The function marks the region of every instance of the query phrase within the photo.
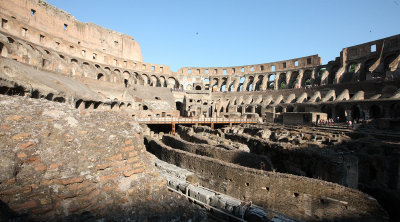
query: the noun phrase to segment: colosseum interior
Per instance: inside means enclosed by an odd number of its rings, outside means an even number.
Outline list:
[[[400,221],[400,185],[400,34],[343,49],[335,60],[323,65],[318,55],[268,63],[228,67],[184,67],[173,73],[167,65],[143,62],[140,46],[132,37],[89,23],[79,22],[69,14],[41,0],[0,0],[0,118],[0,221],[247,221]]]

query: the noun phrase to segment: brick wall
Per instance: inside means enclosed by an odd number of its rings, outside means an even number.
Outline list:
[[[0,96],[0,112],[2,117],[0,123],[0,143],[4,145],[0,151],[0,200],[8,206],[10,210],[19,215],[25,214],[31,219],[38,220],[57,219],[73,215],[81,215],[86,212],[94,217],[109,218],[118,215],[128,214],[133,206],[139,206],[143,209],[152,202],[157,202],[161,195],[166,192],[166,182],[160,178],[143,146],[143,139],[136,124],[120,121],[123,117],[107,112],[99,112],[94,115],[68,108],[64,105],[45,101],[14,97]]]

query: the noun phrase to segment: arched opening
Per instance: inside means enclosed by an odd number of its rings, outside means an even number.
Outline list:
[[[218,85],[219,81],[218,78],[213,78],[215,79],[212,79],[211,87],[213,92],[215,92],[219,91]]]
[[[312,81],[312,71],[310,70],[306,70],[305,72],[304,70],[303,77],[301,82],[301,86],[304,88],[305,87],[311,87]]]
[[[150,80],[150,86],[157,87],[161,86],[160,85],[158,78],[154,75],[153,74],[150,78],[151,82]]]
[[[89,109],[91,107],[92,103],[91,101],[86,101],[84,102],[85,104],[85,109]]]
[[[351,116],[353,120],[359,121],[359,120],[364,118],[364,114],[359,107],[359,106],[354,105],[354,106],[351,107]]]
[[[294,107],[292,106],[288,106],[286,110],[286,112],[293,112],[294,111]]]
[[[159,78],[160,82],[160,86],[163,87],[167,87],[165,78],[166,77],[162,76]]]
[[[281,106],[277,106],[276,108],[275,106],[275,111],[276,113],[280,113],[283,112],[283,107]]]
[[[169,78],[168,79],[168,87],[170,88],[179,89],[179,84],[178,80],[177,82],[175,78],[171,77]]]
[[[143,106],[143,110],[148,110],[148,106],[144,105]]]
[[[239,82],[239,86],[238,91],[243,91],[243,85],[245,81],[245,77],[241,77]]]
[[[287,87],[286,79],[286,75],[285,73],[281,73],[279,76],[278,83],[278,89],[286,89]]]
[[[75,107],[77,109],[79,109],[83,107],[81,105],[83,104],[83,100],[81,99],[77,101],[76,100]]]
[[[232,83],[229,88],[229,91],[232,92],[234,91],[234,84]]]
[[[299,72],[295,71],[291,73],[290,79],[288,84],[288,88],[298,88],[298,80]]]
[[[374,119],[381,118],[383,113],[381,107],[377,105],[372,105],[370,108],[370,118]]]
[[[64,103],[66,101],[65,98],[61,97],[56,97],[56,99],[55,97],[53,101],[55,102]]]
[[[331,108],[325,105],[321,107],[321,112],[326,113],[328,117],[329,118],[333,118],[332,113],[332,112]]]
[[[202,87],[199,85],[198,84],[195,88],[195,90],[202,90]]]
[[[246,87],[246,91],[253,91],[253,87],[254,77],[253,76],[249,76],[248,78],[248,82]]]
[[[94,105],[94,109],[98,109],[99,107],[102,103],[103,102],[95,102]]]
[[[274,89],[274,84],[276,76],[275,74],[272,74],[268,76],[268,87],[267,85],[268,89]]]
[[[384,68],[385,72],[383,77],[382,75],[383,78],[387,78],[385,77],[390,76],[391,78],[391,73],[392,73],[390,65],[396,58],[396,55],[392,54],[394,55],[391,55],[387,56],[384,60]]]
[[[400,118],[400,103],[396,103],[392,105],[391,104],[390,111],[390,117],[393,118]]]
[[[128,79],[124,79],[124,84],[126,88],[128,87],[129,83]]]
[[[54,94],[52,93],[50,93],[44,98],[50,101],[54,100],[53,99]]]
[[[344,106],[338,105],[335,107],[336,119],[339,122],[345,122],[346,120],[346,116],[345,109],[342,107]]]
[[[325,79],[324,74],[327,71],[326,68],[321,68],[316,74],[314,82],[315,85],[321,85],[321,84],[323,80],[322,78],[324,77]]]
[[[97,80],[103,80],[104,76],[102,73],[99,73],[97,76]]]
[[[259,75],[257,79],[257,83],[256,81],[254,88],[254,91],[259,91],[263,90],[261,88],[262,83],[264,79],[264,76],[263,75]]]
[[[13,38],[9,37],[7,37],[8,41],[8,43],[13,44],[15,41]]]
[[[221,89],[219,90],[223,92],[227,91],[227,85],[226,87],[227,82],[227,78],[222,78]]]
[[[31,98],[35,98],[36,99],[40,98],[40,95],[38,90],[34,90],[31,94]]]
[[[210,85],[210,81],[209,78],[205,78],[203,82],[204,86],[205,86],[205,90],[209,90]]]
[[[141,76],[143,80],[144,85],[150,85],[150,81],[149,77],[145,74],[142,74]]]
[[[334,83],[336,74],[339,69],[339,66],[336,65],[332,67],[328,77],[327,80],[328,80],[328,84],[332,84]]]
[[[377,58],[373,58],[368,60],[364,63],[364,67],[363,71],[364,71],[360,77],[360,80],[363,81],[368,79],[372,79],[375,78],[374,75],[374,73],[369,70],[375,63],[377,60]]]

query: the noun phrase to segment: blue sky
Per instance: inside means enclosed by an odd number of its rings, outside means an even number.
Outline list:
[[[105,1],[99,0],[46,0],[51,4],[71,14],[77,19],[83,22],[92,22],[107,28],[133,36],[141,46],[144,62],[169,65],[173,71],[177,71],[180,67],[210,67],[247,65],[271,62],[318,54],[322,57],[322,63],[325,64],[339,55],[342,48],[394,35],[400,34],[400,0],[255,0],[148,0],[144,1],[124,0]]]

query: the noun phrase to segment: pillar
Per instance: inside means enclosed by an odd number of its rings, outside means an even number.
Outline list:
[[[278,83],[280,75],[281,74],[275,73],[274,86],[274,90],[278,90],[279,88]]]
[[[304,70],[300,69],[302,70],[299,70],[299,74],[297,78],[298,78],[297,88],[301,88],[302,84],[303,74],[304,76]]]

